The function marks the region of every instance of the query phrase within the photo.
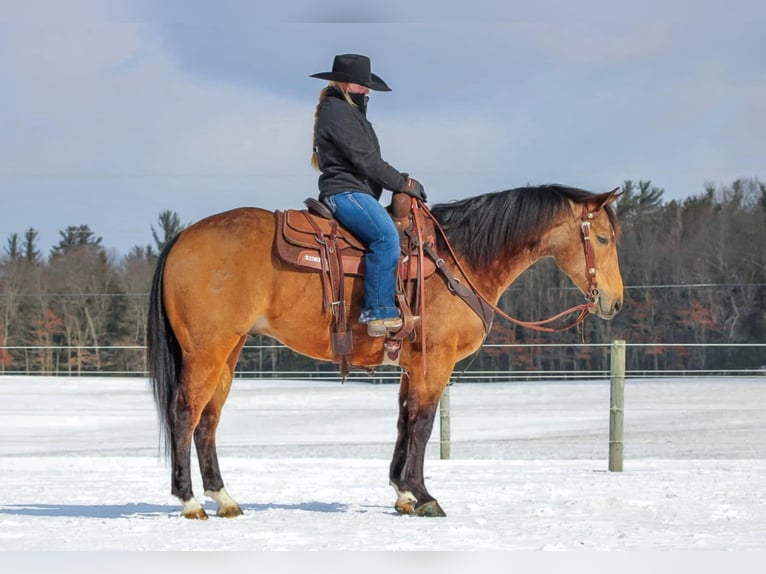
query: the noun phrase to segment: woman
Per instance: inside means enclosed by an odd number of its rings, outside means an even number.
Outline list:
[[[371,71],[369,58],[363,55],[345,54],[335,56],[332,71],[314,74],[310,77],[329,80],[329,85],[321,91],[315,115],[312,165],[321,171],[318,181],[321,201],[326,204],[341,224],[367,243],[369,250],[365,257],[364,296],[359,322],[366,323],[369,336],[384,336],[387,331],[395,331],[402,327],[402,320],[395,302],[395,273],[400,253],[398,232],[389,214],[379,201],[383,189],[405,192],[425,202],[426,195],[421,184],[404,173],[397,171],[382,159],[378,139],[372,126],[366,117],[369,90],[391,91],[385,82]]]

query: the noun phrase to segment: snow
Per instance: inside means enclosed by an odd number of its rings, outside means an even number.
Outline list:
[[[0,547],[4,550],[358,550],[693,550],[766,550],[766,378],[627,380],[625,392],[625,472],[607,472],[609,381],[494,383],[457,383],[451,387],[451,460],[439,460],[439,421],[435,426],[426,459],[427,486],[447,513],[447,518],[415,518],[396,514],[394,490],[388,485],[388,465],[396,433],[396,384],[235,380],[218,432],[219,457],[228,492],[241,504],[245,515],[233,519],[187,520],[180,517],[180,504],[169,492],[170,470],[159,448],[157,419],[146,379],[0,377]],[[216,506],[203,496],[196,460],[192,470],[196,494],[212,515]]]

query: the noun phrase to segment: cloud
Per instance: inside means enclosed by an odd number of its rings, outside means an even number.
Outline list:
[[[14,198],[13,211],[0,210],[0,238],[34,225],[54,243],[56,230],[71,224],[89,223],[105,242],[122,250],[151,239],[149,227],[162,209],[177,210],[185,222],[239,205],[259,205],[271,209],[299,207],[303,198],[316,193],[316,173],[309,166],[314,108],[321,83],[307,75],[330,67],[333,53],[356,51],[371,54],[374,70],[395,88],[391,93],[373,95],[369,110],[388,163],[421,179],[434,202],[521,185],[554,182],[605,189],[626,179],[650,179],[674,196],[701,193],[705,180],[755,176],[762,163],[766,81],[759,57],[766,47],[757,25],[744,23],[735,30],[710,23],[682,26],[671,20],[643,20],[613,29],[576,20],[562,24],[547,22],[351,26],[297,24],[274,26],[233,20],[224,24],[164,25],[89,21],[77,11],[75,17],[58,22],[5,26],[0,35],[0,195]]]
[[[13,36],[7,46],[13,66],[9,71],[16,93],[12,108],[13,136],[0,138],[2,173],[23,176],[50,175],[116,177],[143,175],[174,176],[281,176],[308,168],[315,101],[286,97],[265,88],[211,81],[179,69],[159,38],[153,37],[140,25],[113,24],[94,26],[70,26],[47,30],[26,30]],[[442,169],[446,157],[465,157],[465,171],[488,170],[505,139],[491,119],[480,113],[453,118],[440,114],[401,115],[380,101],[381,108],[370,112],[383,141],[397,159],[414,161],[430,170]]]
[[[282,100],[256,89],[240,89],[224,84],[210,84],[180,73],[166,56],[161,44],[134,25],[102,25],[90,27],[69,27],[43,32],[17,34],[11,41],[12,78],[15,94],[11,115],[14,138],[1,138],[3,173],[124,176],[128,174],[209,173],[247,173],[283,169],[295,153],[299,138],[304,138],[304,152],[311,144],[299,118],[312,110],[299,103]]]
[[[3,2],[2,21],[7,23],[22,24],[28,26],[58,26],[64,24],[78,22],[107,22],[125,16],[130,0],[68,0],[64,3],[53,0],[25,0],[17,2]]]
[[[162,209],[178,210],[186,222],[238,205],[258,205],[271,209],[301,206],[302,199],[316,193],[316,173],[309,166],[315,100],[288,97],[264,87],[211,80],[179,67],[160,37],[155,36],[150,28],[133,24],[70,24],[65,26],[20,28],[3,40],[8,65],[0,73],[3,84],[12,87],[3,120],[7,127],[0,136],[0,188],[18,197],[12,218],[7,212],[0,220],[0,236],[35,226],[40,231],[46,248],[57,241],[55,231],[68,225],[86,223],[125,253],[136,242]],[[421,174],[423,180],[438,181],[445,175],[451,181],[490,170],[506,144],[498,128],[480,114],[451,119],[435,113],[404,117],[384,105],[371,113],[390,164]],[[462,160],[445,169],[457,154]],[[318,95],[321,83],[311,83]]]
[[[106,242],[125,251],[141,237],[136,228],[148,229],[161,209],[178,209],[186,221],[239,204],[256,203],[261,190],[246,180],[304,170],[311,178],[309,163],[312,108],[307,103],[278,98],[262,90],[208,82],[180,71],[165,51],[161,42],[140,26],[129,24],[74,24],[50,28],[38,26],[17,28],[3,37],[2,100],[0,143],[0,188],[3,196],[15,196],[13,215],[6,208],[0,218],[0,237],[32,226],[40,230],[46,247],[56,241],[55,230],[74,223],[89,223],[92,227],[107,226],[119,239],[99,230]]]

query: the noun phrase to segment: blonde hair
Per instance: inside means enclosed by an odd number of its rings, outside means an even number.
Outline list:
[[[320,91],[318,103],[315,110],[314,120],[313,141],[311,161],[311,165],[317,170],[320,170],[319,163],[317,140],[317,125],[321,106],[326,97],[329,90],[334,87],[339,88],[347,102],[356,108],[356,104],[351,99],[346,89],[347,84],[338,82],[330,81],[327,86]]]

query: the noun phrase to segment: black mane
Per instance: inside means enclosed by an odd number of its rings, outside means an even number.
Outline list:
[[[568,200],[581,204],[593,198],[595,194],[585,190],[559,185],[546,185],[534,187],[524,187],[491,193],[443,204],[433,205],[431,211],[444,230],[450,243],[458,254],[479,266],[487,265],[504,253],[515,252],[534,245],[562,210],[568,208]],[[615,228],[617,224],[614,210],[607,205],[610,220]]]

